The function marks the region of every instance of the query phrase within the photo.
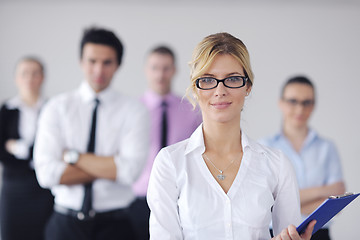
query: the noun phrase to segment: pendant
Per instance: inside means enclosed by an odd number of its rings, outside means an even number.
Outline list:
[[[224,180],[225,178],[225,174],[224,176],[221,172],[221,174],[217,175],[217,178],[220,180]]]

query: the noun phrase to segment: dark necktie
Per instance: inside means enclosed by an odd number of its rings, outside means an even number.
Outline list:
[[[92,121],[89,140],[87,150],[88,153],[94,153],[95,151],[95,137],[96,129],[97,113],[97,109],[99,104],[99,100],[95,98],[95,105],[92,116]],[[83,201],[82,212],[87,216],[92,213],[89,212],[92,210],[92,182],[85,184],[85,190],[84,197]]]
[[[167,105],[166,101],[163,101],[161,104],[162,110],[162,114],[161,131],[161,148],[166,147],[167,145],[167,132],[168,128],[167,117]]]

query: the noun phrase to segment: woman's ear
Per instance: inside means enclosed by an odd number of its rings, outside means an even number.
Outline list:
[[[251,85],[248,85],[246,91],[246,96],[249,96],[251,92],[252,88]]]

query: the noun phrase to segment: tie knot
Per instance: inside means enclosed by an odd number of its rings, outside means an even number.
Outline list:
[[[163,108],[166,108],[167,107],[167,103],[164,99],[161,104],[162,109]]]
[[[95,98],[94,100],[95,102],[96,107],[100,102],[101,101],[97,98]]]

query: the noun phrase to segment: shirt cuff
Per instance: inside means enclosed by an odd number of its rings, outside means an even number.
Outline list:
[[[13,147],[12,152],[12,153],[17,159],[22,160],[28,160],[29,156],[29,150],[30,146],[23,140],[16,140],[16,141]]]

